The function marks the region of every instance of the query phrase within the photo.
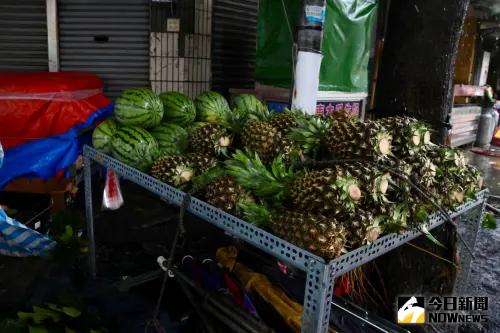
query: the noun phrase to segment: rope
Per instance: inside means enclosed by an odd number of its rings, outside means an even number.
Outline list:
[[[446,262],[452,265],[457,269],[458,269],[458,266],[454,263],[451,261],[436,254],[423,248],[409,242],[407,242],[406,245],[413,247],[418,250],[428,254],[438,259]]]

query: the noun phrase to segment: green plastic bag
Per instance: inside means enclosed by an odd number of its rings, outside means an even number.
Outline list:
[[[377,5],[375,0],[327,0],[327,6],[322,51],[324,56],[320,71],[320,91],[368,92],[369,82],[369,73],[368,68],[377,14]],[[285,88],[290,88],[292,83],[293,64],[292,57],[293,42],[281,1],[269,0],[260,0],[257,33],[257,47],[255,77],[260,83]],[[299,1],[293,0],[284,0],[291,28],[295,31],[300,15],[301,6]]]

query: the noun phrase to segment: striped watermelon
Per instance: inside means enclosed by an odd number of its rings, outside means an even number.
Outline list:
[[[186,130],[180,126],[175,124],[161,124],[150,131],[151,133],[158,143],[160,155],[179,155],[183,154],[186,150],[188,146],[188,134]]]
[[[120,97],[116,99],[114,112],[116,118],[119,123],[125,126],[139,126],[145,128],[151,128],[156,126],[160,123],[164,113],[161,98],[148,88],[135,88],[126,90],[122,93]]]
[[[111,153],[111,139],[118,129],[117,123],[112,119],[107,119],[99,124],[94,130],[92,136],[92,143],[94,148],[105,153]]]
[[[250,115],[254,115],[260,119],[264,119],[268,115],[268,111],[262,102],[253,95],[249,94],[240,94],[233,98],[232,104],[233,108]]]
[[[182,126],[187,126],[192,123],[195,119],[196,115],[196,111],[195,106],[192,100],[187,96],[181,93],[177,92],[166,92],[159,95],[163,104],[164,110],[164,114],[163,118],[165,121],[181,125]]]
[[[111,139],[112,155],[119,160],[142,171],[147,171],[159,154],[158,148],[158,144],[152,135],[142,128],[130,126],[132,127],[123,127],[119,129]]]
[[[226,120],[230,111],[229,105],[224,97],[220,94],[216,92],[210,91],[202,94],[197,97],[194,102],[196,107],[197,115],[197,120],[201,122],[206,122],[210,123],[219,124]]]

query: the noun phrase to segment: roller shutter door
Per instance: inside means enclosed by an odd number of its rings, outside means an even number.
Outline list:
[[[59,29],[60,65],[62,71],[74,71],[93,72],[100,76],[105,82],[105,93],[110,97],[117,97],[124,89],[132,87],[145,87],[149,85],[149,0],[59,0]]]
[[[213,11],[212,59],[212,88],[227,94],[228,88],[254,88],[254,73],[256,46],[256,36],[258,5],[258,0],[214,0]]]
[[[0,0],[0,71],[48,71],[47,35],[47,29],[45,0]]]

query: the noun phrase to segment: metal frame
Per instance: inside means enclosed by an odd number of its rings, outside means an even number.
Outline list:
[[[390,234],[382,237],[371,244],[361,247],[327,263],[324,259],[313,254],[208,204],[196,198],[192,198],[187,207],[188,211],[210,223],[285,262],[305,271],[307,275],[305,290],[302,332],[310,332],[322,333],[326,332],[329,326],[329,318],[334,282],[337,277],[362,265],[388,252],[421,235],[418,231],[411,230],[398,234]],[[187,194],[160,181],[88,146],[84,146],[84,173],[87,229],[88,233],[90,269],[92,277],[96,277],[95,243],[92,206],[91,165],[93,161],[113,170],[123,177],[176,205],[180,205]],[[469,219],[478,225],[482,217],[486,200],[487,190],[483,190],[476,195],[476,199],[469,201],[450,214],[452,218],[456,218],[476,209],[474,215]],[[446,222],[440,213],[435,213],[426,221],[428,231]]]

